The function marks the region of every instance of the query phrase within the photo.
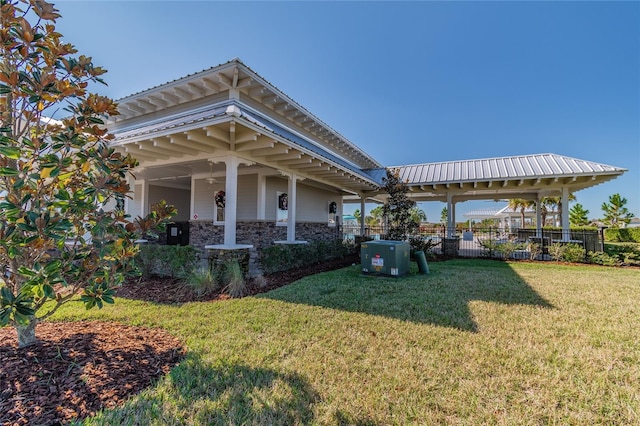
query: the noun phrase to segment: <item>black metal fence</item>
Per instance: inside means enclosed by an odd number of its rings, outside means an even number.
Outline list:
[[[447,227],[441,226],[426,227],[421,226],[419,230],[411,239],[431,240],[432,244],[438,244],[430,249],[433,253],[440,255],[466,257],[484,257],[538,260],[549,260],[588,261],[588,253],[603,251],[604,246],[603,235],[598,230],[580,229],[566,231],[559,229],[519,229],[509,231],[497,228],[487,228],[457,229],[452,238],[448,236]],[[386,239],[386,229],[382,226],[366,226],[363,234],[359,225],[343,224],[342,229],[343,239],[358,242],[363,239]]]

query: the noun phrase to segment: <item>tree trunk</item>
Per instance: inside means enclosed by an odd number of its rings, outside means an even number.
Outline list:
[[[35,332],[37,321],[35,317],[30,317],[30,320],[28,324],[23,326],[16,324],[15,328],[16,328],[18,339],[18,347],[21,348],[29,346],[34,344],[38,341],[36,337]]]

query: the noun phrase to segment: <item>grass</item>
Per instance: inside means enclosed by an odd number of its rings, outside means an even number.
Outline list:
[[[403,279],[362,277],[357,266],[309,277],[264,295],[220,302],[198,303],[171,306],[119,299],[113,307],[85,312],[79,305],[62,308],[55,320],[96,318],[164,328],[185,340],[190,352],[188,358],[161,381],[120,407],[100,413],[86,424],[234,424],[324,424],[384,425],[433,424],[462,425],[581,424],[640,424],[640,270],[588,266],[567,266],[549,263],[510,263],[488,260],[455,260],[430,264],[431,275],[413,274]]]

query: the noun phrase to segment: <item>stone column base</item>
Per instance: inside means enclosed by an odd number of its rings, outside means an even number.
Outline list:
[[[442,241],[442,252],[445,257],[455,257],[458,255],[459,241],[459,237],[454,237],[452,238],[444,238]]]
[[[217,271],[221,270],[226,262],[234,261],[238,261],[245,279],[249,278],[249,272],[250,248],[242,248],[240,249],[207,249],[209,266],[212,271]]]

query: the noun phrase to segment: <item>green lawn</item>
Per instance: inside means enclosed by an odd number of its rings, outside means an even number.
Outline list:
[[[534,263],[506,263],[488,260],[455,260],[430,264],[430,276],[415,274],[402,279],[362,277],[357,266],[309,277],[291,285],[260,296],[228,301],[171,306],[119,299],[115,306],[89,312],[78,306],[67,306],[56,315],[55,320],[95,318],[164,328],[185,340],[190,352],[188,358],[167,377],[120,408],[102,413],[87,424],[285,424],[354,424],[358,425],[469,424],[640,424],[640,270]]]

